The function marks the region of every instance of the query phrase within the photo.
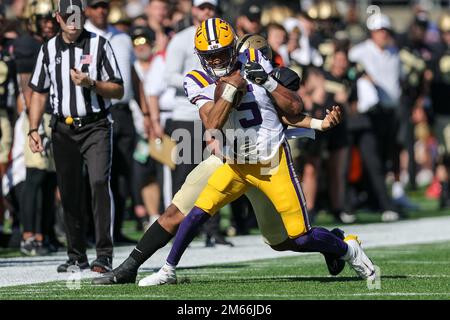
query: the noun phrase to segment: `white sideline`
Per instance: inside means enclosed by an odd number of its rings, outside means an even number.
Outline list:
[[[381,223],[341,227],[347,234],[352,233],[357,234],[366,248],[412,244],[430,243],[444,241],[450,241],[450,217],[436,217],[390,223]],[[261,236],[240,236],[229,239],[234,243],[236,247],[220,246],[213,248],[205,248],[203,242],[194,242],[181,260],[180,267],[188,267],[237,262],[299,255],[299,253],[289,252],[275,252],[263,242]],[[4,258],[0,259],[0,287],[39,283],[60,280],[69,280],[69,274],[57,274],[56,266],[66,260],[66,254],[62,252],[55,255],[46,257],[34,257]],[[148,271],[159,268],[164,262],[170,249],[170,245],[160,250],[141,267],[140,271]],[[120,247],[115,249],[114,266],[118,266],[128,255],[134,247]],[[82,271],[81,278],[91,278],[99,275],[90,271]],[[95,251],[91,250],[88,254],[91,262],[95,257]]]

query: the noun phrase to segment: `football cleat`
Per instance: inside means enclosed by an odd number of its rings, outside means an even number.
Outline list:
[[[36,252],[35,239],[32,237],[21,241],[20,250],[23,255],[30,256],[36,256],[37,253]]]
[[[331,275],[336,276],[341,273],[345,266],[345,262],[342,258],[332,254],[325,254],[324,252],[323,256],[324,255],[328,270]],[[337,228],[335,228],[330,231],[332,233],[342,240],[345,238],[344,233],[341,229]]]
[[[399,220],[400,218],[400,217],[399,213],[396,212],[391,210],[387,210],[382,213],[381,218],[382,222],[394,222]]]
[[[103,273],[111,272],[112,270],[112,259],[111,257],[103,256],[99,256],[97,259],[92,262],[90,266],[92,271],[94,272]]]
[[[58,273],[71,272],[78,270],[80,270],[89,269],[90,267],[86,257],[83,257],[78,260],[70,259],[65,262],[57,267],[57,271]]]
[[[166,265],[165,265],[156,273],[154,273],[140,280],[138,284],[140,287],[151,286],[161,285],[168,284],[175,284],[177,283],[177,279],[176,275],[175,268],[171,268]]]
[[[127,258],[121,265],[110,272],[105,273],[103,276],[95,278],[91,281],[93,285],[107,285],[122,284],[135,283],[137,275],[137,271],[136,262],[131,258]]]
[[[361,278],[366,279],[374,280],[376,276],[375,272],[375,268],[371,260],[367,256],[364,252],[361,246],[361,243],[356,235],[348,235],[344,240],[350,248],[348,249],[350,250],[348,254],[346,254],[346,260],[348,264],[352,267]]]

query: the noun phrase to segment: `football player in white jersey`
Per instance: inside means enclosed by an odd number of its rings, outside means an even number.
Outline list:
[[[135,249],[122,265],[103,277],[94,279],[93,284],[111,284],[135,282],[138,267],[158,249],[166,244],[170,239],[181,221],[194,205],[195,200],[215,170],[222,166],[222,160],[213,155],[199,165],[187,178],[181,190],[175,196],[172,204],[155,224],[148,230]],[[298,251],[298,245],[289,238],[287,230],[280,215],[276,211],[274,207],[263,193],[255,188],[250,188],[246,194],[250,199],[255,209],[258,223],[265,241],[276,250],[291,250]],[[198,87],[212,85],[213,80],[202,71],[199,70],[187,76],[187,81],[192,80]],[[329,129],[339,122],[339,108],[334,110],[327,116],[321,125],[320,129]],[[343,269],[336,255],[330,254],[327,263],[331,274],[338,274]],[[308,117],[302,116],[295,121],[297,126],[304,127],[309,127],[312,120]],[[214,91],[210,87],[208,96],[198,95],[198,99],[212,100]],[[246,52],[254,57],[260,54],[256,51]],[[292,78],[290,73],[278,77],[286,79]],[[243,121],[244,125],[248,125],[248,121],[252,121],[251,117],[247,117],[247,122]],[[244,114],[252,115],[254,111],[249,113],[244,109]],[[139,285],[146,285],[145,280]],[[241,122],[236,117],[234,121]],[[203,93],[200,89],[199,93]],[[270,119],[275,122],[275,119]]]

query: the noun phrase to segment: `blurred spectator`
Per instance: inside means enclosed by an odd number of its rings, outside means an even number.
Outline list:
[[[173,15],[172,16],[172,25],[175,33],[183,30],[192,25],[192,19],[191,12],[192,4],[192,0],[178,0],[177,3],[176,7],[176,11],[178,14],[178,18]]]
[[[300,152],[300,162],[302,169],[303,186],[310,217],[314,219],[319,209],[329,208],[335,219],[342,223],[351,223],[355,221],[355,217],[347,212],[347,207],[345,203],[346,188],[347,184],[346,178],[348,162],[348,150],[349,142],[346,124],[345,121],[332,131],[328,132],[316,132],[316,141],[302,140],[298,141]],[[355,79],[351,77],[350,67],[346,52],[341,50],[335,52],[332,56],[332,61],[329,72],[325,72],[313,67],[307,69],[303,84],[300,90],[301,95],[305,104],[305,108],[310,116],[322,118],[326,115],[326,109],[339,104],[344,111],[356,98],[355,93],[356,89]],[[323,190],[327,201],[317,201]],[[324,203],[329,203],[328,207],[324,207]]]
[[[169,8],[167,0],[149,0],[149,1],[145,9],[145,11],[147,18],[147,23],[149,27],[153,30],[156,35],[156,41],[155,43],[157,51],[161,51],[166,48],[169,40],[168,33],[169,23]]]
[[[283,25],[287,19],[292,18],[294,17],[294,13],[289,7],[281,5],[274,5],[263,9],[261,17],[261,21],[262,25],[266,26],[270,23],[277,23]]]
[[[342,108],[344,115],[342,123],[332,131],[324,132],[326,133],[319,132],[319,137],[323,134],[328,154],[327,170],[329,183],[326,184],[330,202],[330,210],[332,214],[338,221],[346,223],[354,222],[354,217],[349,214],[345,196],[347,193],[347,181],[349,146],[349,136],[347,127],[346,112],[350,107],[350,105],[355,103],[357,98],[356,87],[356,77],[353,68],[351,68],[346,51],[342,49],[337,49],[331,57],[331,65],[329,71],[325,71],[325,85],[326,97],[325,108],[330,108],[331,106],[338,105]],[[322,109],[321,117],[325,117],[326,113],[325,109]]]
[[[2,178],[6,172],[13,137],[12,130],[12,126],[10,120],[10,115],[12,112],[19,93],[17,81],[17,72],[13,57],[11,55],[11,43],[17,36],[11,24],[6,21],[4,15],[4,8],[2,5],[0,8],[0,91],[0,178]],[[3,242],[4,205],[2,196],[0,194],[0,243]]]
[[[241,37],[246,34],[257,34],[262,31],[261,16],[262,12],[261,8],[256,4],[249,2],[243,6],[238,17],[237,17],[235,26],[235,30],[238,37]]]
[[[450,153],[450,141],[449,137],[450,127],[450,109],[448,105],[450,98],[450,12],[444,12],[440,18],[439,23],[439,27],[441,38],[439,45],[435,48],[435,52],[433,57],[432,70],[433,74],[432,78],[430,95],[431,99],[434,120],[433,129],[439,144],[439,157],[436,169],[436,176],[440,184],[440,209],[450,208],[450,189],[449,185]]]
[[[346,17],[345,30],[348,35],[352,45],[355,45],[363,41],[367,36],[367,30],[361,22],[359,18],[357,3],[357,1],[351,1],[354,2],[349,5]]]
[[[319,0],[315,5],[311,6],[307,12],[308,17],[314,20],[315,25],[316,23],[315,31],[310,37],[311,45],[316,48],[320,49],[320,45],[328,40],[332,40],[336,32],[343,29],[343,26],[341,21],[341,17],[336,5],[336,1],[332,0]]]
[[[19,243],[12,243],[19,234],[19,239],[22,239],[20,224],[21,217],[23,208],[22,197],[26,176],[26,171],[24,155],[25,139],[26,137],[23,131],[23,123],[27,115],[25,110],[21,111],[18,119],[16,120],[14,130],[14,139],[11,154],[11,161],[7,171],[2,180],[2,192],[6,201],[6,206],[10,213],[13,219],[12,234],[11,238],[9,240],[8,246],[16,247],[20,247],[21,240],[17,241]],[[7,244],[4,236],[2,246]]]
[[[125,12],[128,17],[130,17],[130,19],[134,20],[139,17],[145,17],[145,12],[144,14],[145,9],[145,5],[146,5],[148,1],[146,0],[127,0],[125,4]]]
[[[279,53],[282,45],[286,43],[287,39],[287,33],[283,26],[279,24],[275,23],[271,23],[266,26],[267,41],[271,48],[273,53],[273,57],[272,59],[274,63],[278,66],[283,67],[289,64],[289,61],[284,61],[283,57]]]
[[[283,25],[288,33],[288,44],[280,47],[280,54],[283,58],[283,62],[289,59],[289,65],[296,65],[304,69],[309,66],[321,67],[323,63],[323,59],[317,49],[311,46],[310,37],[315,31],[314,22],[303,12],[298,19],[295,18],[287,19]]]
[[[314,220],[317,212],[315,212],[316,197],[318,185],[317,186],[318,178],[316,169],[320,160],[320,153],[312,149],[316,147],[308,141],[299,140],[300,158],[300,170],[302,178],[302,185],[304,192],[307,205],[307,210],[310,216],[310,218]],[[326,95],[325,86],[325,79],[321,70],[311,67],[305,72],[302,85],[299,92],[304,102],[305,110],[310,116],[314,117],[314,112],[321,109],[325,104]]]
[[[131,26],[131,20],[128,16],[121,3],[122,2],[112,1],[111,3],[110,10],[108,16],[108,23],[112,25],[120,31],[125,33],[129,33],[128,32]]]
[[[176,89],[167,85],[166,78],[160,76],[166,74],[167,70],[166,59],[166,51],[162,51],[157,53],[154,57],[144,80],[145,94],[149,101],[149,109],[151,117],[152,129],[152,135],[148,138],[151,140],[161,139],[164,134],[169,134],[168,129],[171,126],[174,106],[172,101],[175,99]],[[157,176],[160,188],[163,194],[163,200],[164,208],[168,207],[172,201],[172,173],[170,168],[166,165],[157,165]],[[148,187],[146,193],[150,195],[151,191]]]
[[[55,250],[59,244],[56,240],[53,228],[55,217],[55,201],[56,177],[52,151],[50,147],[51,141],[51,130],[49,126],[51,115],[51,107],[48,98],[42,123],[39,128],[39,133],[45,142],[45,152],[33,154],[27,144],[24,149],[24,155],[26,170],[26,179],[22,194],[21,205],[21,219],[23,230],[21,246],[21,252],[26,255],[42,255]],[[50,0],[42,0],[33,2],[28,2],[24,12],[28,31],[15,40],[13,44],[20,87],[27,108],[30,104],[32,91],[28,85],[41,44],[54,36],[58,30],[56,22],[52,16],[55,9],[54,3]],[[29,132],[28,116],[24,118],[23,125],[23,131],[25,135]]]
[[[143,231],[147,229],[153,221],[159,217],[160,203],[160,199],[161,195],[159,182],[163,178],[157,176],[163,174],[159,164],[149,156],[148,143],[149,137],[143,126],[144,120],[144,116],[150,122],[149,116],[154,117],[151,111],[148,115],[144,115],[134,99],[130,104],[130,108],[132,112],[137,134],[137,144],[133,154],[134,180],[135,187],[133,188],[134,204],[134,210],[135,214],[138,219],[138,230]],[[147,86],[147,81],[151,65],[154,60],[155,52],[155,33],[148,27],[136,27],[131,33],[136,60],[134,64],[134,67],[139,78],[145,87]],[[155,129],[152,125],[152,133]]]
[[[367,75],[358,85],[358,108],[352,111],[358,115],[360,119],[353,119],[353,130],[357,131],[355,139],[361,153],[363,163],[367,171],[372,189],[376,195],[382,214],[382,221],[391,221],[399,219],[399,215],[395,210],[393,203],[387,192],[385,183],[386,163],[392,170],[394,163],[398,164],[399,159],[397,138],[398,110],[400,103],[401,90],[400,85],[400,76],[401,66],[398,51],[393,45],[393,40],[391,34],[391,24],[389,18],[382,14],[373,14],[367,21],[367,25],[370,32],[371,38],[352,48],[349,53],[350,60],[362,65]]]
[[[410,210],[417,209],[417,205],[413,204],[406,196],[404,192],[404,187],[408,181],[412,188],[416,188],[416,183],[415,179],[417,172],[414,151],[415,138],[414,133],[414,123],[413,119],[414,109],[422,108],[429,90],[429,68],[432,57],[432,51],[425,41],[426,32],[429,24],[427,16],[418,14],[415,18],[407,32],[399,36],[397,42],[400,49],[399,57],[402,63],[402,93],[399,118],[403,120],[399,122],[399,142],[405,148],[400,155],[400,169],[396,176],[396,180],[392,188],[394,202],[400,206]]]
[[[112,105],[110,109],[111,114],[114,121],[113,126],[113,156],[111,174],[111,187],[114,197],[115,216],[113,237],[115,243],[135,243],[135,241],[129,239],[123,235],[121,230],[125,212],[125,207],[126,199],[132,194],[133,182],[133,160],[132,156],[136,143],[136,134],[131,111],[129,107],[129,103],[133,96],[133,75],[135,72],[133,66],[135,59],[132,42],[129,35],[120,31],[108,23],[107,18],[109,13],[110,5],[109,0],[88,0],[86,11],[87,20],[85,26],[87,30],[98,34],[109,40],[114,51],[123,80],[124,86],[124,94],[121,100],[112,99]],[[141,105],[145,104],[145,100],[140,101]]]

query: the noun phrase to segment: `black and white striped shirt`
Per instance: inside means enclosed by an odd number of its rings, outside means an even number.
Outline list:
[[[64,41],[61,34],[54,37],[42,45],[36,63],[29,85],[35,91],[50,94],[50,101],[54,114],[61,116],[81,117],[108,109],[111,105],[110,99],[103,98],[94,91],[80,86],[76,86],[71,79],[70,72],[71,68],[75,68],[89,74],[90,78],[100,81],[106,81],[123,84],[122,78],[112,47],[106,39],[94,33],[83,30],[76,42],[68,44]]]

